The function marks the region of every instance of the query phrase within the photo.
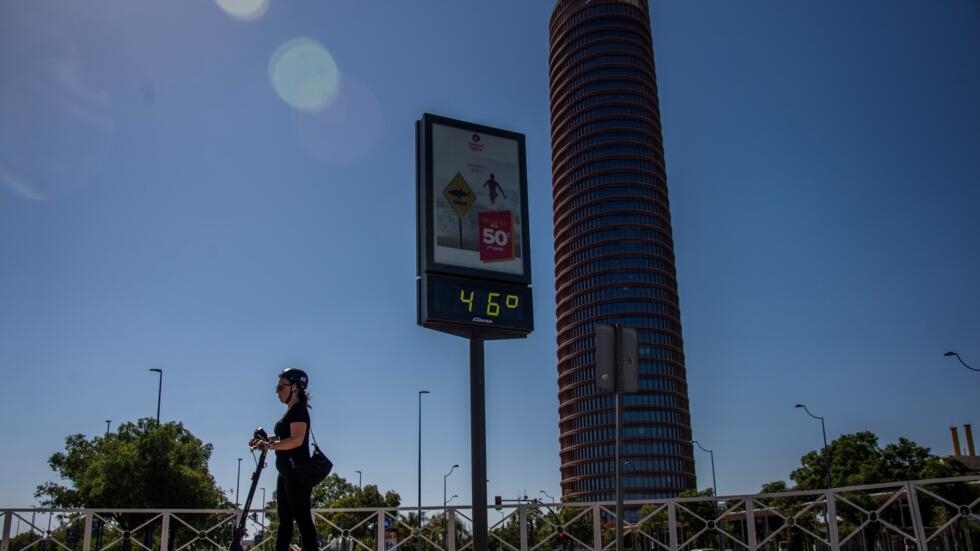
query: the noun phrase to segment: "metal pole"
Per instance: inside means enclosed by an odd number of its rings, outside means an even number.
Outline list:
[[[615,460],[616,498],[616,551],[623,551],[623,492],[621,476],[621,464],[623,432],[623,416],[624,404],[623,393],[620,388],[620,381],[621,377],[617,377],[616,406],[616,427]]]
[[[944,354],[945,357],[954,357],[965,367],[970,370],[980,372],[980,369],[972,367],[962,360],[958,353],[950,351]]]
[[[357,473],[359,478],[359,482],[358,485],[359,489],[362,488],[362,472],[363,471],[359,470],[354,471]]]
[[[831,451],[828,445],[827,440],[824,417],[820,417],[825,455],[826,468],[827,488],[830,489],[833,487],[831,473]]]
[[[815,415],[803,404],[796,404],[795,408],[801,408],[809,415],[813,418],[818,419],[821,423],[824,448],[824,453],[826,465],[827,490],[832,488],[831,467],[831,452],[827,442],[824,417]]]
[[[158,426],[160,422],[160,408],[162,393],[162,369],[158,368],[150,368],[149,371],[158,373],[158,397],[156,413],[156,422]]]
[[[454,464],[446,475],[444,475],[444,508],[447,503],[447,497],[446,499],[447,491],[447,478],[451,475],[454,470],[460,466],[458,464]]]
[[[106,430],[105,435],[108,436],[110,429],[111,419],[107,419],[106,421],[105,419],[106,425]]]
[[[485,377],[484,336],[476,329],[470,339],[470,379],[471,429],[471,479],[473,546],[473,551],[487,551],[488,543],[486,442]]]
[[[719,516],[720,511],[719,507],[719,503],[717,499],[718,494],[718,490],[715,472],[715,467],[713,451],[705,448],[696,440],[692,440],[692,443],[697,445],[702,450],[709,453],[711,465],[712,475],[713,492],[715,500],[716,517]],[[722,534],[719,530],[718,535],[718,549],[720,550],[724,549]],[[716,518],[716,526],[719,519]]]
[[[262,525],[263,537],[265,536],[266,522],[266,510],[267,506],[266,495],[266,489],[263,487],[261,488],[262,492]]]
[[[239,506],[239,498],[240,480],[241,466],[242,458],[238,458],[237,476],[236,485],[236,510]]]
[[[422,430],[421,403],[422,395],[431,393],[427,390],[420,390],[418,393],[418,489],[417,530],[420,535],[421,531],[421,472],[422,450]],[[417,540],[417,547],[421,550],[422,542],[421,537],[419,536]]]

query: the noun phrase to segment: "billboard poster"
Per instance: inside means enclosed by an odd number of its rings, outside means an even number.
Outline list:
[[[500,276],[504,279],[529,281],[526,232],[526,200],[523,135],[435,117],[431,122],[426,149],[428,154],[430,182],[428,212],[431,219],[427,247],[430,261],[437,271],[468,273],[490,277]]]

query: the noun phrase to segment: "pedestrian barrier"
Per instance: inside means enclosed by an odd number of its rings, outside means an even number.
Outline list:
[[[928,551],[980,551],[980,476],[975,476],[857,486],[827,490],[624,502],[624,549],[635,551]],[[240,511],[229,509],[74,509],[0,508],[2,527],[1,551],[199,551],[228,549]],[[312,511],[323,551],[472,551],[472,509],[467,506],[345,509],[316,509]],[[488,551],[616,550],[615,502],[551,503],[530,500],[488,508]],[[273,550],[277,520],[275,510],[250,511],[245,549]]]

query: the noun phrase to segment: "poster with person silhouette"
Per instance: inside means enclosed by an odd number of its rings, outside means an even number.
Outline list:
[[[431,233],[422,247],[435,271],[452,272],[517,281],[529,279],[529,261],[526,257],[527,243],[526,179],[523,135],[464,122],[427,115],[423,119],[426,131],[424,142],[431,181],[427,182],[427,216],[431,217]]]

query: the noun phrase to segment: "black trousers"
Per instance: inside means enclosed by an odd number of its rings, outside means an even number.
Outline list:
[[[311,510],[311,500],[312,488],[298,481],[290,471],[285,474],[280,472],[278,477],[276,494],[277,502],[277,511],[280,523],[278,528],[275,551],[288,551],[293,535],[293,521],[298,526],[302,542],[303,551],[318,551],[317,537]]]

